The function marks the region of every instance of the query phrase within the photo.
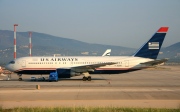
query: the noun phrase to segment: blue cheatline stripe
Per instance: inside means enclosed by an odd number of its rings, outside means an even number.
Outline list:
[[[155,33],[152,38],[141,47],[134,55],[136,57],[141,57],[145,58],[156,59],[160,50],[165,37],[166,33]],[[150,42],[152,45],[149,45]]]

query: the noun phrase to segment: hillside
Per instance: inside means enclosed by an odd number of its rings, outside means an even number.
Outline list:
[[[114,46],[108,45],[94,44],[83,42],[76,40],[65,38],[50,35],[42,33],[34,32],[33,31],[32,38],[32,55],[35,56],[53,56],[53,54],[59,54],[69,56],[78,56],[83,55],[82,52],[88,52],[88,55],[95,56],[99,56],[103,54],[106,49],[112,49],[111,56],[113,56],[132,55],[136,50],[137,49],[127,48],[128,47]],[[12,31],[4,30],[0,30],[0,64],[4,63],[4,64],[9,62],[9,61],[13,59],[13,55],[14,49],[13,45],[14,39],[14,32]],[[158,55],[158,58],[170,58],[169,62],[180,62],[180,42],[179,42],[169,46],[161,49],[161,54]],[[29,42],[29,37],[28,32],[17,32],[17,58],[19,57],[28,56],[29,54],[29,50],[28,46]]]
[[[180,42],[178,42],[165,48],[162,48],[161,52],[164,54],[159,54],[158,58],[169,58],[169,61],[167,62],[179,62],[180,64]]]
[[[59,37],[54,36],[46,34],[41,33],[33,32],[32,37],[32,55],[35,56],[52,56],[53,54],[70,55],[68,56],[77,55],[83,55],[80,53],[85,52],[89,52],[88,56],[89,55],[93,55],[95,56],[102,55],[105,50],[111,48],[112,50],[111,55],[129,55],[133,54],[134,51],[135,53],[135,49],[118,46],[104,45],[98,44],[94,44],[83,42],[76,40]],[[14,32],[12,31],[4,30],[0,30],[0,63],[6,63],[13,59],[13,54],[14,50],[13,46],[14,38]],[[17,32],[17,36],[16,34],[17,40],[17,57],[28,56],[29,52],[28,46],[29,42],[29,37],[28,32]]]

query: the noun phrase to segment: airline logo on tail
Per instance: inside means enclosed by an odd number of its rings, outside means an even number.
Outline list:
[[[159,49],[159,42],[149,42],[149,43],[148,46],[149,44],[149,49]]]
[[[159,45],[160,47],[159,42],[149,42],[148,45],[149,49],[159,49]],[[168,31],[168,27],[162,27],[156,32],[159,33],[166,33]]]

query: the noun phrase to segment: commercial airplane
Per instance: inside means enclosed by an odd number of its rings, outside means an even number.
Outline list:
[[[110,74],[115,73],[121,73],[139,70],[153,66],[164,62],[168,60],[167,59],[163,59],[159,60],[156,59],[157,57],[163,42],[166,34],[168,30],[168,27],[161,27],[140,49],[136,51],[134,55],[130,56],[112,56],[108,57],[104,56],[77,56],[45,57],[22,57],[9,62],[11,63],[6,65],[6,69],[7,69],[18,74],[19,76],[19,80],[22,80],[22,74],[48,74],[52,72],[58,71],[58,77],[61,78],[69,78],[74,76],[83,75],[84,75],[83,80],[84,81],[89,80],[87,81],[91,81],[91,77],[89,73],[91,72],[98,73],[106,73]]]

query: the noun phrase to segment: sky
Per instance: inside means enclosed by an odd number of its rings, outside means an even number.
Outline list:
[[[167,34],[164,42],[162,47],[166,47],[175,43],[180,42],[180,0],[0,0],[0,30],[13,30],[13,25],[18,23],[17,32],[23,32],[30,31],[44,33],[49,34],[55,36],[73,39],[85,42],[92,43],[111,45],[121,46],[133,48],[139,48],[143,44],[162,26],[168,26],[169,30]],[[32,36],[33,39],[33,33]]]

